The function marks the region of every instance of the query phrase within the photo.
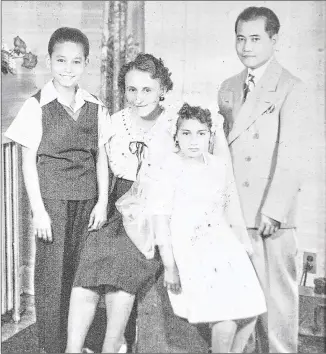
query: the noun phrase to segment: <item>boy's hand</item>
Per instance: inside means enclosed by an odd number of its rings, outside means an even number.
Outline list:
[[[37,211],[33,213],[33,223],[34,235],[38,237],[40,239],[46,242],[53,242],[51,224],[51,220],[46,210],[42,209]]]
[[[177,268],[176,266],[173,267],[165,268],[164,279],[164,286],[174,294],[179,294],[181,291],[181,286],[178,269]]]
[[[88,231],[95,231],[101,228],[107,220],[107,205],[102,203],[97,203],[94,207],[91,213],[89,222],[88,227]]]

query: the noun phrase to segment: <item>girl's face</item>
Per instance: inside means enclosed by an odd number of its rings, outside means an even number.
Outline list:
[[[159,102],[159,99],[164,90],[161,87],[159,79],[152,79],[150,73],[141,71],[135,69],[128,72],[125,77],[125,96],[127,101],[129,105],[135,109],[140,116],[145,116],[152,112],[155,109]]]
[[[48,57],[47,62],[48,65],[51,70],[54,81],[54,85],[58,88],[62,87],[67,88],[74,88],[79,82],[88,62],[89,61],[85,58],[84,51],[82,44],[70,42],[64,42],[62,43],[56,43],[53,49],[51,57]]]
[[[208,152],[210,136],[210,131],[207,125],[203,123],[201,123],[196,119],[183,119],[179,128],[177,135],[177,140],[181,151],[186,157],[200,159],[204,153]]]

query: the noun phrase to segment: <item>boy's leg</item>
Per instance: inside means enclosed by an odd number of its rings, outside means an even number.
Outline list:
[[[49,353],[60,353],[62,349],[61,344],[61,319],[62,315],[61,310],[63,278],[64,248],[66,217],[67,201],[55,200],[44,200],[45,207],[51,219],[52,225],[53,243],[46,243],[38,239],[36,241],[36,250],[35,273],[34,281],[35,293],[36,321],[38,329],[39,347]]]
[[[62,350],[66,350],[68,329],[68,313],[70,313],[69,309],[75,275],[80,261],[81,251],[85,243],[89,233],[88,230],[88,226],[90,214],[96,202],[95,198],[89,200],[69,201],[67,207],[67,217],[68,221],[66,225],[66,233],[64,253],[64,261],[63,268],[64,272],[63,276],[62,301],[62,338],[64,345]],[[85,297],[87,290],[92,291],[91,290],[79,288],[81,290],[74,293],[76,302],[85,302],[83,310],[83,313],[85,313],[85,319],[89,317],[90,314],[93,320],[94,314],[84,312],[85,311],[92,311],[88,305],[92,306],[92,302],[98,302],[98,295],[92,292],[87,292],[88,296]],[[77,314],[75,310],[72,317],[73,317]]]
[[[119,290],[114,292],[110,292],[105,295],[105,299],[107,316],[107,325],[105,337],[102,350],[103,353],[114,353],[118,352],[122,344],[124,344],[124,335],[125,331],[134,303],[135,295]]]
[[[86,235],[87,226],[90,213],[94,204],[94,200],[78,201],[49,200],[44,199],[45,207],[51,219],[52,225],[53,243],[45,243],[37,239],[35,273],[35,302],[39,336],[39,346],[49,353],[63,353],[66,346],[68,313],[70,296],[74,275],[79,259],[80,248]]]
[[[237,325],[235,321],[230,320],[228,321],[222,321],[212,324],[212,345],[211,347],[212,353],[226,353],[230,352],[234,339],[237,329]]]
[[[96,292],[90,289],[86,288],[78,287],[73,287],[71,294],[68,321],[68,337],[67,342],[66,353],[81,353],[85,340],[86,336],[94,318],[96,310],[100,295]]]

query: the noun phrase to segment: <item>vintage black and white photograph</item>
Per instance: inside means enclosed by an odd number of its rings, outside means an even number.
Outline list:
[[[326,353],[326,237],[326,123],[325,100],[326,1],[113,1],[1,1],[1,350],[3,354],[40,353]]]

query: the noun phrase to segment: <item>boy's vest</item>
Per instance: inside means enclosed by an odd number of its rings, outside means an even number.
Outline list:
[[[78,118],[76,121],[68,114],[64,108],[56,99],[43,106],[42,107],[42,126],[43,132],[42,137],[37,154],[37,165],[41,194],[43,198],[67,200],[82,200],[95,198],[97,194],[96,157],[98,146],[98,105],[94,103],[86,101],[82,107]],[[40,103],[41,90],[33,96]]]

